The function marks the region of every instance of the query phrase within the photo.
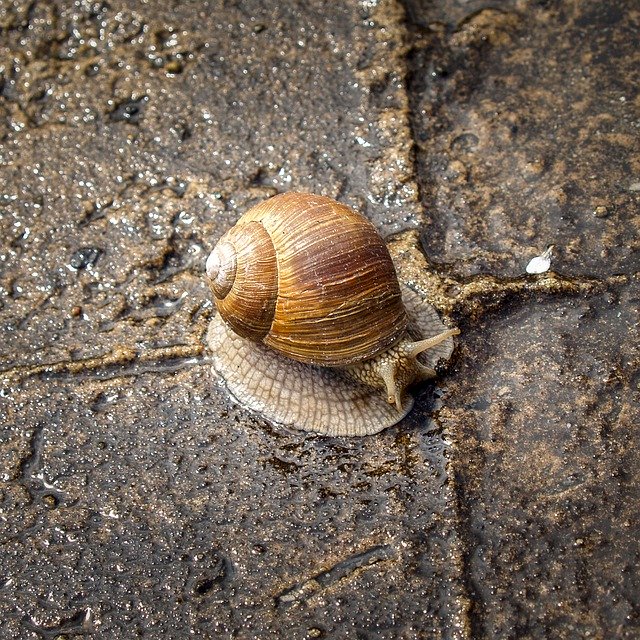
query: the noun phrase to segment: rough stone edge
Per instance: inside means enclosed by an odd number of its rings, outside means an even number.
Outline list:
[[[374,131],[378,138],[380,153],[368,161],[367,199],[374,204],[388,210],[390,223],[395,217],[397,230],[411,226],[419,229],[426,221],[421,204],[416,171],[415,147],[410,121],[410,108],[407,84],[409,70],[407,58],[411,48],[404,6],[398,0],[360,1],[361,8],[371,11],[366,21],[376,27],[362,36],[361,41],[367,43],[367,49],[359,52],[359,58],[368,62],[356,70],[355,75],[367,97],[382,88],[386,96],[391,96],[390,105],[372,110],[369,99],[363,102],[361,117],[362,124],[355,132],[358,139],[365,141]],[[376,121],[371,123],[367,118],[374,112],[378,113]]]

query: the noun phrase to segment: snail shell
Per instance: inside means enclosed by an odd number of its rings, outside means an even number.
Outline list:
[[[393,264],[385,244],[373,225],[359,213],[327,197],[288,192],[271,198],[250,209],[221,239],[208,258],[206,267],[219,314],[238,335],[264,344],[289,357],[305,363],[327,366],[347,365],[370,358],[397,342],[405,330],[408,322]]]
[[[434,309],[412,290],[400,286],[387,247],[371,223],[359,213],[328,198],[309,194],[289,193],[273,197],[248,211],[220,240],[207,260],[206,271],[219,314],[211,321],[206,339],[213,354],[213,369],[232,395],[242,404],[272,421],[326,435],[343,436],[370,435],[396,423],[410,411],[414,399],[403,388],[413,381],[433,376],[436,361],[451,355],[455,330],[446,330]],[[417,339],[432,338],[422,343],[411,341],[409,335]],[[416,355],[429,348],[419,363]],[[385,397],[375,387],[385,389],[389,396]]]

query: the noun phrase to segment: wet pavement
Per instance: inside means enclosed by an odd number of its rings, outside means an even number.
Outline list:
[[[640,198],[639,14],[633,1],[543,2],[394,2],[386,0],[335,5],[319,2],[264,8],[263,3],[5,2],[0,7],[0,614],[0,638],[405,638],[633,638],[640,635],[638,501]],[[334,197],[363,211],[388,239],[403,278],[422,290],[446,318],[463,330],[451,365],[401,424],[371,438],[325,439],[275,426],[234,405],[212,377],[203,339],[213,308],[202,276],[207,252],[243,211],[263,198],[287,190],[309,190]],[[550,273],[525,275],[526,263],[554,244]]]

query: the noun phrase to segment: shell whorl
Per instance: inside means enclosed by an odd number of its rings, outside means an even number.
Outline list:
[[[210,281],[210,285],[215,297],[221,300],[225,298],[231,289],[235,280],[237,269],[237,264],[234,246],[228,242],[220,242],[214,249],[209,256],[206,263],[206,273]]]
[[[278,290],[278,273],[275,249],[269,235],[259,222],[241,221],[227,232],[213,250],[207,261],[207,273],[219,312],[228,325],[240,336],[255,341],[261,341],[269,332],[273,322]],[[212,281],[209,271],[215,276]]]

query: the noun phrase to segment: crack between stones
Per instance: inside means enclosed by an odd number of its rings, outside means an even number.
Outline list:
[[[384,561],[396,559],[396,553],[391,545],[379,545],[357,554],[351,556],[337,563],[330,568],[296,584],[281,592],[276,598],[276,606],[280,607],[306,601],[316,594],[329,588],[335,584],[347,579]]]
[[[411,230],[397,235],[390,239],[388,246],[395,264],[400,266],[400,276],[406,273],[418,275],[412,278],[431,304],[445,317],[458,316],[466,322],[477,319],[486,313],[502,306],[506,298],[511,296],[524,299],[536,296],[587,296],[613,290],[628,283],[635,275],[616,274],[601,278],[585,276],[568,276],[552,271],[537,275],[524,274],[511,277],[500,277],[484,274],[480,274],[462,278],[451,275],[446,271],[446,265],[433,265],[419,249],[419,236],[417,231]]]
[[[194,359],[198,359],[197,364],[203,364],[200,358],[205,348],[200,344],[192,345],[178,345],[140,351],[128,346],[118,346],[108,353],[101,356],[77,360],[63,360],[41,365],[18,365],[1,371],[2,382],[6,384],[18,382],[28,378],[42,376],[94,374],[98,375],[107,370],[111,370],[118,375],[135,375],[144,371],[175,369],[194,364]]]

